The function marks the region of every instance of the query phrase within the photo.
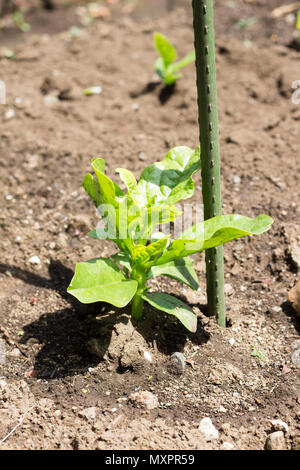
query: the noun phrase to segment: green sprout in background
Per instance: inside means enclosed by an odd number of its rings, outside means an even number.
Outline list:
[[[24,19],[23,13],[20,11],[18,11],[13,14],[13,20],[15,24],[21,31],[25,33],[30,32],[31,28],[30,24],[26,23]]]
[[[158,52],[159,52],[160,56],[156,61],[154,65],[155,71],[164,82],[167,86],[173,85],[178,79],[182,77],[182,74],[178,73],[181,69],[185,67],[191,63],[195,61],[195,51],[192,51],[188,54],[182,59],[176,62],[175,61],[177,57],[177,52],[173,45],[169,41],[165,36],[160,33],[156,32],[154,35],[154,45]]]

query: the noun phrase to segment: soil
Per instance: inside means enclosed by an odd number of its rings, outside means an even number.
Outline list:
[[[300,106],[292,103],[292,82],[299,79],[299,52],[288,46],[294,38],[292,26],[284,20],[267,20],[270,10],[282,2],[230,2],[236,9],[216,0],[217,57],[222,168],[223,212],[254,216],[265,212],[276,220],[270,231],[257,238],[245,238],[225,246],[225,267],[228,328],[220,330],[214,319],[205,315],[205,265],[203,255],[194,256],[202,290],[196,293],[167,278],[159,278],[151,283],[152,290],[165,290],[190,303],[198,317],[198,333],[190,334],[176,321],[147,306],[141,323],[132,326],[128,309],[113,309],[106,304],[81,305],[66,293],[76,262],[116,252],[114,244],[88,239],[87,233],[97,222],[95,211],[80,184],[92,157],[101,155],[107,163],[109,177],[115,177],[114,168],[125,167],[139,175],[144,166],[161,159],[169,149],[177,145],[198,145],[197,109],[194,66],[189,66],[171,94],[153,76],[152,65],[157,57],[152,45],[153,31],[162,31],[177,46],[180,55],[190,51],[193,42],[191,9],[179,9],[150,18],[134,11],[130,15],[113,5],[111,18],[96,21],[77,38],[71,37],[68,30],[53,34],[32,34],[14,42],[15,58],[11,61],[1,56],[1,78],[7,84],[7,104],[0,107],[1,125],[0,157],[1,203],[0,326],[10,335],[0,335],[6,347],[6,362],[0,365],[0,449],[223,449],[231,443],[234,449],[264,449],[267,436],[272,432],[271,420],[280,419],[290,427],[285,436],[286,449],[300,449],[300,390],[299,367],[291,361],[292,343],[299,338],[300,321],[287,300],[288,292],[297,282],[297,265],[293,262],[289,226],[299,230],[300,209],[299,132]],[[133,401],[131,393],[149,390],[158,400],[158,406],[150,410]],[[198,428],[203,417],[210,417],[219,432],[219,439],[207,442]],[[233,25],[245,15],[259,18],[250,37]],[[180,375],[170,357],[175,352],[183,352],[188,359],[184,373]],[[88,97],[82,95],[83,88],[102,86],[102,94]],[[201,181],[197,179],[195,203],[201,201]],[[38,255],[41,264],[31,264],[29,259]],[[144,352],[151,354],[152,363],[145,359]],[[17,424],[15,431],[1,442]]]

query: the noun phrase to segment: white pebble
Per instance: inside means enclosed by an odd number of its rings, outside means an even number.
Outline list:
[[[232,442],[225,441],[225,443],[224,441],[220,448],[222,450],[233,450],[234,448],[234,444],[230,443]]]
[[[219,433],[218,431],[213,424],[210,418],[208,417],[202,419],[199,426],[199,430],[204,436],[206,440],[206,441],[217,440],[219,437]]]
[[[229,343],[230,345],[234,345],[235,343],[235,339],[234,338],[230,338]]]
[[[144,351],[144,357],[147,361],[152,362],[152,358],[150,353],[146,351]]]
[[[6,388],[7,384],[4,380],[1,379],[0,382],[0,387],[2,391]]]
[[[37,265],[41,264],[41,262],[38,256],[33,256],[29,259],[29,263],[32,264]]]
[[[275,431],[284,431],[282,432],[287,433],[289,429],[288,425],[284,422],[282,420],[276,419],[274,420],[272,420],[271,423]]]
[[[15,111],[12,109],[10,109],[6,111],[5,115],[5,119],[7,120],[12,119],[15,115]]]

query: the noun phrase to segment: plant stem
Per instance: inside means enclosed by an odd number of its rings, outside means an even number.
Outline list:
[[[133,319],[137,321],[141,319],[143,314],[143,311],[144,301],[139,293],[136,293],[134,297],[133,296],[131,314]]]
[[[143,312],[144,301],[142,297],[145,290],[147,276],[145,271],[142,266],[136,265],[132,270],[132,278],[138,282],[138,286],[136,294],[133,298],[132,303],[131,314],[133,319],[138,321],[142,318]]]
[[[193,0],[194,28],[197,76],[198,106],[201,150],[202,170],[202,191],[204,207],[204,220],[220,215],[222,211],[220,181],[220,161],[217,94],[215,54],[213,8],[213,0]],[[224,267],[223,246],[206,250],[206,270],[208,315],[216,315],[218,323],[222,328],[226,326],[224,294]]]

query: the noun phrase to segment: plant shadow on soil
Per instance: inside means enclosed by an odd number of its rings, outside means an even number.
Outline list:
[[[175,93],[176,91],[176,83],[175,83],[171,85],[165,85],[161,87],[161,82],[157,82],[153,81],[154,82],[149,82],[143,89],[138,91],[134,91],[130,93],[130,97],[134,99],[138,98],[143,95],[152,93],[156,91],[157,87],[160,87],[160,90],[158,96],[159,101],[162,106],[166,104]]]
[[[49,267],[50,279],[14,266],[0,265],[0,272],[10,271],[13,276],[22,280],[28,284],[56,291],[61,297],[71,304],[69,308],[65,308],[43,314],[36,320],[22,327],[24,333],[19,342],[27,345],[38,344],[42,346],[34,358],[34,369],[38,374],[38,378],[53,379],[61,378],[84,373],[91,367],[95,367],[103,360],[108,364],[113,364],[117,372],[122,373],[128,370],[138,373],[141,368],[141,353],[146,349],[153,349],[162,355],[162,360],[176,351],[182,352],[188,339],[195,345],[200,345],[208,341],[209,335],[202,327],[199,320],[197,333],[190,334],[174,317],[157,311],[146,304],[144,318],[136,324],[131,324],[131,317],[128,309],[117,309],[106,303],[82,304],[67,293],[66,290],[74,273],[59,261],[51,260]],[[96,341],[97,355],[93,354],[88,344]],[[140,360],[136,360],[138,355]]]

